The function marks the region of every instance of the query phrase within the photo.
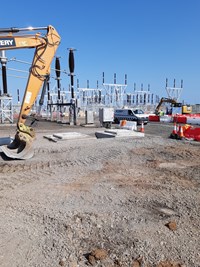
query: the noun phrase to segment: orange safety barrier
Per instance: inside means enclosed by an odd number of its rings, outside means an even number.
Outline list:
[[[177,123],[181,123],[186,124],[187,122],[187,117],[184,115],[176,115],[175,117],[174,115],[173,121]]]
[[[192,139],[196,141],[200,141],[200,128],[194,128],[190,126],[188,127],[183,127],[183,133],[185,138]]]
[[[160,121],[160,117],[156,115],[149,115],[149,121],[161,122]]]

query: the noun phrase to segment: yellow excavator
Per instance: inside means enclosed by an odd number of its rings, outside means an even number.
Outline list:
[[[39,27],[35,28],[31,27],[27,28],[8,28],[0,29],[0,50],[11,50],[16,49],[35,48],[33,60],[29,72],[29,76],[26,87],[17,123],[17,130],[14,139],[12,143],[6,146],[1,146],[1,150],[7,157],[15,159],[28,159],[32,157],[34,153],[33,151],[32,144],[35,137],[35,133],[33,128],[29,126],[25,125],[26,120],[37,97],[44,81],[50,73],[50,67],[61,39],[55,28],[50,25],[46,27]]]
[[[182,104],[177,102],[176,100],[172,98],[168,98],[162,97],[155,110],[155,114],[158,115],[160,114],[160,110],[162,106],[163,103],[169,103],[173,106],[177,106],[182,107],[182,114],[188,114],[192,112],[192,106],[188,105],[182,105]]]

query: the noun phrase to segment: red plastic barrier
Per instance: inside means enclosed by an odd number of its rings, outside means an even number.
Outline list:
[[[196,141],[200,141],[200,128],[187,127],[189,128],[185,129],[184,129],[183,133],[186,138],[191,138],[195,140]]]
[[[149,115],[149,121],[161,122],[160,121],[160,117],[156,115]]]
[[[200,141],[200,135],[196,136],[195,136],[194,140],[196,141]]]
[[[178,116],[174,116],[173,122],[186,124],[187,122],[187,117],[183,115],[176,115]]]
[[[200,117],[200,113],[195,113],[197,114],[187,114],[188,117]]]

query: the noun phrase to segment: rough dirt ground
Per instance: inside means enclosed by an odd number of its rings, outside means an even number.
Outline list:
[[[200,167],[199,162],[200,148],[199,143],[174,140],[168,138],[173,126],[169,124],[156,124],[150,123],[145,128],[145,138],[94,139],[94,134],[97,129],[90,127],[72,127],[43,121],[36,126],[37,138],[34,144],[35,157],[27,161],[13,160],[8,160],[0,153],[0,267],[52,267],[67,266],[74,267],[95,266],[116,267],[121,266],[142,267],[151,267],[155,266],[164,267],[200,267]],[[70,131],[84,133],[90,135],[91,139],[53,142],[42,137],[47,134]],[[13,136],[16,127],[0,127],[0,137]]]

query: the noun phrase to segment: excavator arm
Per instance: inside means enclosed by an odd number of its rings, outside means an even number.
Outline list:
[[[1,147],[2,151],[10,158],[21,159],[27,159],[32,157],[33,155],[32,143],[35,138],[35,133],[33,128],[25,125],[26,120],[37,97],[44,81],[50,73],[50,66],[57,49],[60,43],[60,37],[55,28],[51,26],[46,27],[32,28],[19,28],[0,29],[0,50],[7,50],[31,48],[35,48],[32,64],[29,71],[29,75],[21,107],[17,124],[17,130],[14,141],[10,145]],[[32,31],[36,31],[38,30],[46,30],[46,34],[42,37],[41,33],[31,34],[26,33]],[[22,34],[18,33],[22,32]]]
[[[159,112],[161,107],[163,103],[167,103],[176,104],[177,102],[175,99],[162,97],[160,100],[160,101],[155,110],[155,114],[158,115],[159,115]]]

